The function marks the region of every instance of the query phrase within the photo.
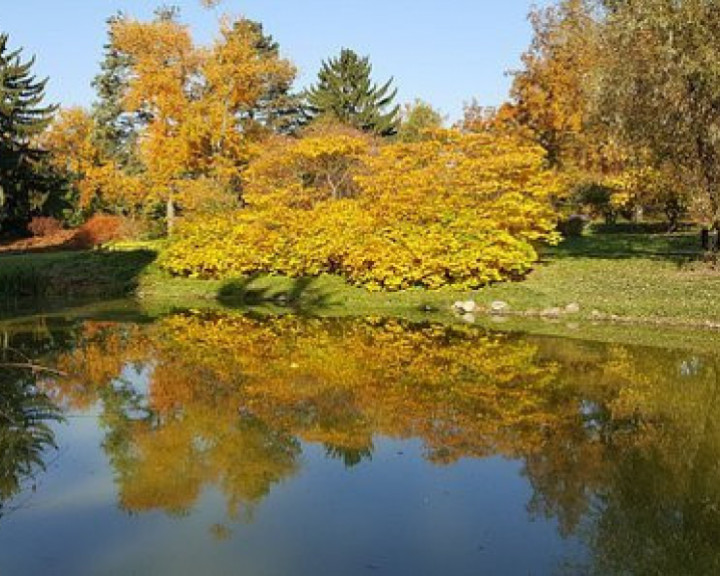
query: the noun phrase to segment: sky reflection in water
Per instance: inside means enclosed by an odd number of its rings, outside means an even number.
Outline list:
[[[0,420],[0,440],[4,449],[0,516],[0,572],[11,574],[390,574],[409,575],[634,573],[709,574],[720,569],[720,448],[717,359],[689,352],[486,333],[474,328],[411,324],[389,320],[329,320],[186,313],[136,323],[66,318],[7,325],[1,361],[19,352],[68,376],[0,369],[4,398],[14,398],[14,414],[37,413],[37,406],[59,406],[66,420],[50,409],[40,414],[55,433],[56,450],[31,427],[23,442],[17,442],[18,426]],[[45,470],[31,458],[33,434],[47,466]]]

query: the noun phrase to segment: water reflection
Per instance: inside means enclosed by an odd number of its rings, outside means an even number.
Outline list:
[[[189,514],[206,486],[216,486],[225,497],[227,520],[249,519],[275,486],[297,477],[303,467],[303,445],[318,445],[341,466],[356,467],[372,460],[378,438],[421,441],[426,461],[448,468],[463,460],[499,456],[520,462],[533,493],[527,504],[528,518],[554,518],[563,537],[581,537],[587,548],[587,563],[571,567],[573,572],[652,574],[707,574],[720,572],[720,416],[717,359],[686,352],[492,334],[469,328],[411,324],[387,320],[352,321],[189,314],[171,315],[148,325],[83,321],[48,347],[43,356],[69,377],[42,379],[42,389],[69,412],[99,407],[104,436],[103,448],[113,467],[119,507],[134,514],[156,510],[179,516]],[[31,407],[25,391],[35,391],[25,375],[7,372],[3,378],[18,390],[21,414],[51,415],[48,407]],[[3,449],[1,496],[14,488],[5,478],[5,470],[27,471],[7,460]],[[48,443],[40,417],[30,436]],[[219,541],[230,536],[225,523],[210,528]]]
[[[271,320],[184,315],[167,318],[148,327],[87,323],[74,349],[58,358],[58,367],[76,377],[56,381],[54,393],[71,409],[81,409],[102,401],[102,421],[109,432],[105,447],[117,470],[121,506],[134,511],[160,508],[175,513],[187,511],[207,482],[223,487],[231,516],[261,500],[275,483],[298,472],[299,441],[323,444],[328,455],[351,467],[373,456],[373,437],[421,438],[429,461],[448,465],[462,458],[502,454],[512,457],[539,451],[551,431],[568,426],[578,417],[573,398],[557,386],[558,365],[551,361],[538,361],[536,347],[530,343],[435,326],[415,326],[389,321],[340,322],[281,318]]]
[[[0,518],[14,509],[13,501],[34,478],[36,473],[44,469],[46,456],[56,447],[52,423],[61,420],[60,410],[45,392],[38,389],[38,379],[42,369],[37,366],[27,366],[28,362],[22,351],[11,347],[6,343],[0,347]]]

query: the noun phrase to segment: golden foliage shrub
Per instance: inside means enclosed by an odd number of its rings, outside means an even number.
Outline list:
[[[351,282],[373,289],[397,290],[417,286],[436,288],[446,285],[473,287],[525,274],[537,259],[535,243],[556,241],[556,216],[551,202],[561,191],[555,174],[545,169],[543,150],[508,136],[439,131],[426,141],[378,147],[361,134],[327,129],[299,140],[276,140],[253,162],[248,171],[245,197],[248,208],[228,215],[196,218],[185,223],[162,259],[164,269],[181,276],[219,278],[255,273],[265,273],[304,276],[326,273],[340,274]]]

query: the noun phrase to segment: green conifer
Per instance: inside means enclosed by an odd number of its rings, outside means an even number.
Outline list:
[[[324,62],[318,76],[318,82],[307,91],[308,114],[310,118],[329,117],[361,130],[384,136],[390,136],[396,134],[400,123],[399,106],[392,106],[398,90],[392,88],[392,78],[380,87],[372,81],[372,66],[368,57],[361,57],[350,49],[343,49],[339,56]]]
[[[49,126],[57,106],[44,106],[46,80],[37,80],[31,71],[35,63],[34,57],[23,63],[20,50],[11,51],[8,47],[8,36],[0,33],[0,228],[21,227],[28,218],[33,209],[39,209],[46,200],[52,184],[42,160],[44,153],[36,145],[37,137]]]
[[[127,90],[131,63],[130,57],[114,48],[112,38],[114,26],[124,19],[124,15],[118,14],[110,17],[107,21],[109,39],[105,46],[104,57],[100,65],[101,71],[92,82],[97,94],[97,99],[93,106],[93,115],[95,122],[95,140],[106,155],[124,166],[132,163],[133,152],[137,131],[138,117],[124,112],[123,101]]]

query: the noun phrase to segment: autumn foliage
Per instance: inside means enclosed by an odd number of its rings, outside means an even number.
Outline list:
[[[106,70],[115,71],[118,87],[104,110],[115,122],[101,127],[99,117],[79,109],[65,110],[45,137],[56,167],[69,173],[84,215],[106,212],[134,218],[164,218],[171,241],[160,262],[164,269],[177,276],[216,278],[262,273],[296,277],[335,274],[371,289],[399,290],[417,286],[435,288],[447,285],[471,288],[525,275],[537,260],[539,244],[556,242],[556,202],[562,191],[561,181],[548,167],[547,152],[520,130],[504,130],[516,117],[477,129],[477,122],[455,129],[441,129],[442,118],[430,108],[412,137],[383,138],[325,117],[315,117],[301,130],[279,130],[292,97],[289,91],[297,71],[258,23],[243,19],[223,19],[216,42],[206,47],[196,45],[189,31],[170,10],[147,23],[123,16],[111,20]],[[90,246],[102,241],[98,219],[81,232]],[[124,135],[114,148],[105,142],[107,132]],[[104,239],[118,235],[110,218]]]
[[[55,218],[51,217],[33,217],[27,227],[29,232],[31,233],[33,237],[47,237],[59,233],[63,228],[61,222]]]
[[[72,245],[77,248],[91,248],[102,245],[114,240],[118,240],[123,238],[125,230],[124,220],[117,216],[102,214],[97,214],[93,216],[76,231],[72,241]]]
[[[422,142],[389,144],[381,147],[364,135],[341,129],[327,129],[300,139],[281,139],[269,145],[249,167],[245,197],[248,207],[229,216],[199,218],[186,222],[164,257],[163,266],[176,275],[215,278],[262,272],[300,276],[326,273],[339,274],[356,284],[392,290],[418,286],[436,288],[446,285],[474,287],[526,273],[537,259],[536,242],[556,240],[552,199],[561,192],[556,176],[545,169],[541,149],[512,138],[438,130]]]
[[[69,108],[60,111],[53,124],[43,137],[43,144],[51,153],[51,161],[56,169],[67,174],[78,193],[78,207],[82,212],[89,213],[106,210],[118,213],[133,213],[140,210],[144,199],[144,189],[142,180],[136,175],[130,174],[122,170],[116,161],[108,156],[99,145],[94,133],[95,127],[93,119],[88,112],[80,108]]]
[[[146,22],[124,17],[111,20],[109,50],[127,63],[121,72],[117,97],[117,125],[101,126],[96,116],[80,108],[64,109],[44,138],[44,145],[51,153],[55,167],[67,175],[77,191],[79,208],[86,214],[100,211],[136,216],[165,212],[168,229],[172,228],[176,214],[237,205],[241,175],[256,145],[268,131],[266,127],[274,112],[265,110],[266,101],[286,92],[295,77],[294,65],[280,56],[270,37],[264,36],[260,25],[245,19],[223,19],[218,40],[210,47],[196,46],[188,28],[170,15]],[[103,144],[101,136],[107,129],[134,134],[131,140],[123,143],[132,149],[132,162],[112,155]]]

